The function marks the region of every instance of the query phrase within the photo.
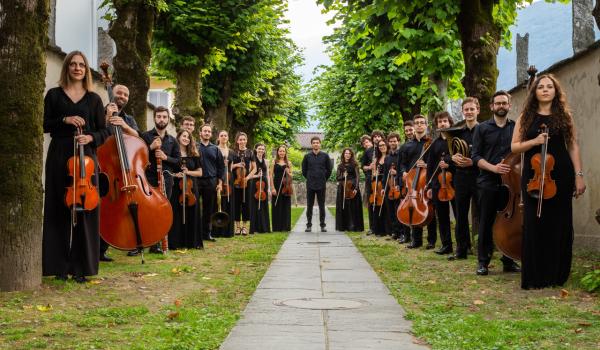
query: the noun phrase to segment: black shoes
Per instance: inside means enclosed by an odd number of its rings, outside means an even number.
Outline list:
[[[409,249],[414,249],[418,248],[422,246],[422,243],[418,243],[412,242],[410,243],[405,247]]]
[[[321,228],[321,232],[327,232],[326,228],[324,226],[322,227]]]
[[[399,239],[398,240],[399,243],[402,244],[409,243],[410,241],[410,239],[405,235],[400,235]]]
[[[138,249],[136,249],[129,251],[126,255],[131,257],[139,255],[142,252]]]
[[[513,261],[512,263],[507,263],[503,265],[503,272],[509,273],[514,272],[521,272],[521,268],[520,267],[517,263]]]
[[[446,258],[450,261],[459,260],[466,260],[467,258],[467,254],[461,254],[457,253],[455,254],[450,255]]]
[[[210,233],[207,238],[204,238],[205,241],[216,242],[216,240]]]
[[[435,248],[435,245],[430,243],[428,243],[425,248],[427,250],[429,250]]]
[[[441,255],[449,254],[453,252],[453,250],[452,246],[445,245],[443,246],[437,250],[434,251],[436,254]]]
[[[367,235],[371,235],[373,233],[371,229],[369,229],[366,234]]]
[[[480,263],[478,268],[476,272],[477,275],[484,276],[488,275],[489,271],[487,266],[484,264]]]
[[[114,261],[114,259],[106,255],[106,253],[105,253],[101,255],[100,256],[99,260],[105,262],[110,262]]]
[[[68,275],[64,274],[59,274],[61,275],[56,275],[55,278],[56,280],[63,281],[67,281],[68,279]]]
[[[149,253],[156,254],[162,254],[163,252],[161,248],[158,245],[158,244],[151,247],[150,246]]]
[[[305,232],[311,232],[312,230],[312,226],[310,225],[308,225],[305,230]]]
[[[85,283],[89,281],[85,276],[73,276],[73,280],[78,283]]]

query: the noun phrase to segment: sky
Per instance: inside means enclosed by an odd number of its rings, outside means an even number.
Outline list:
[[[321,8],[317,5],[315,0],[289,0],[287,16],[290,22],[290,26],[291,36],[295,43],[302,49],[305,60],[305,65],[296,69],[302,76],[305,83],[309,82],[313,75],[314,68],[320,65],[329,65],[330,61],[326,53],[326,46],[322,43],[322,38],[332,33],[332,28],[327,26],[326,22],[331,18],[331,14],[321,14]],[[311,125],[305,131],[314,131],[318,130],[318,123],[311,121]]]

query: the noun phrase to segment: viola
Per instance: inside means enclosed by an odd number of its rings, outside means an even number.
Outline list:
[[[139,249],[154,245],[167,235],[172,223],[173,218],[172,209],[169,201],[163,193],[151,186],[146,178],[145,171],[149,165],[149,152],[145,141],[138,137],[126,134],[122,130],[120,126],[112,126],[114,132],[97,151],[102,180],[108,184],[107,194],[102,198],[102,209],[100,213],[100,234],[105,241],[115,248],[126,250]],[[104,80],[111,99],[112,95],[111,83],[107,73],[108,65],[104,64],[101,67],[104,73]]]
[[[245,165],[245,164],[244,151],[240,151],[239,156],[241,160],[241,163],[244,163],[244,165],[241,167],[236,168],[236,178],[234,181],[234,187],[237,188],[243,189],[247,188],[247,179],[246,181],[247,171]]]
[[[440,184],[440,188],[438,192],[438,199],[441,201],[451,201],[455,196],[455,190],[452,185],[452,180],[453,176],[452,173],[443,168],[442,167],[440,174],[438,174],[438,180]],[[443,161],[443,154],[442,159]]]
[[[389,180],[388,187],[389,185],[388,199],[394,201],[394,200],[398,200],[400,198],[401,194],[400,186],[396,183],[396,179],[397,175],[393,175],[388,177],[388,182]],[[395,164],[391,164],[391,169],[395,170],[396,168]]]
[[[527,184],[527,191],[531,197],[538,199],[537,216],[541,217],[542,199],[549,199],[555,196],[557,191],[556,184],[550,173],[553,171],[555,160],[553,156],[547,152],[548,138],[546,138],[545,142],[541,147],[541,152],[534,154],[530,160],[532,169],[534,174]],[[540,133],[549,133],[548,127],[542,123]]]
[[[505,255],[515,260],[521,260],[523,225],[523,208],[521,184],[522,156],[512,153],[501,162],[511,166],[511,172],[501,175],[503,191],[506,191],[508,199],[504,208],[497,213],[495,221],[492,228],[493,238],[497,248]]]
[[[405,186],[406,195],[399,205],[397,209],[396,215],[399,221],[405,225],[412,227],[424,227],[433,217],[434,211],[431,203],[428,199],[426,195],[427,178],[425,169],[417,166],[416,162],[406,175]],[[420,160],[429,148],[431,144],[431,140],[427,139],[423,147],[424,148],[419,158]]]
[[[192,206],[196,204],[196,197],[192,191],[193,184],[193,180],[183,172],[183,177],[179,183],[179,185],[181,192],[179,196],[179,203],[183,206]],[[182,160],[182,168],[186,169],[185,168],[185,160]]]
[[[258,208],[260,211],[261,203],[261,202],[266,200],[267,198],[266,186],[265,181],[264,181],[262,176],[263,176],[262,170],[260,170],[259,173],[259,179],[256,181],[255,186],[256,191],[254,194],[255,200],[259,201]]]
[[[92,178],[95,174],[95,163],[92,158],[84,155],[84,145],[78,144],[76,139],[73,141],[78,145],[74,146],[74,155],[68,159],[67,166],[67,173],[72,179],[71,185],[66,188],[65,199],[65,205],[75,211],[90,211],[94,209],[98,206],[99,196],[97,189],[92,182]],[[77,127],[77,136],[82,135],[82,129]],[[77,148],[78,152],[75,151],[75,147]],[[74,215],[72,220],[75,220]]]

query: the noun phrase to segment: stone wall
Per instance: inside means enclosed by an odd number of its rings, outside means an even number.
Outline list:
[[[300,206],[306,206],[306,182],[294,182],[294,189],[296,190],[296,194],[297,204]],[[325,200],[327,206],[335,206],[336,197],[337,189],[337,183],[331,182],[327,182],[326,197],[326,202]],[[364,183],[361,183],[360,186],[361,192],[364,197]],[[293,197],[292,199],[292,204],[295,204]],[[316,200],[315,201],[315,205],[317,205]]]
[[[574,117],[581,154],[587,190],[583,197],[574,200],[573,205],[575,240],[575,247],[600,251],[600,226],[595,218],[595,213],[600,207],[600,164],[598,160],[600,147],[600,138],[597,133],[600,129],[600,59],[600,42],[597,42],[585,51],[574,57],[558,63],[551,67],[546,71],[556,76],[567,96],[567,99]],[[521,112],[526,94],[525,88],[521,85],[509,91],[512,95],[512,107],[509,117],[515,120]]]

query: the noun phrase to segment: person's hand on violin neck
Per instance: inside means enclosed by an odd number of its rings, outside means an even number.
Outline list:
[[[157,159],[166,160],[167,160],[167,156],[161,149],[157,149],[155,152],[155,156]]]
[[[64,122],[65,124],[69,124],[79,128],[83,127],[86,124],[84,119],[82,117],[78,116],[69,116],[64,118]]]
[[[416,162],[416,166],[422,168],[426,168],[427,166],[427,164],[421,159]]]
[[[549,137],[548,133],[540,133],[536,138],[532,139],[533,144],[537,146],[538,145],[546,144],[545,143],[547,138],[548,140],[549,138]]]
[[[441,169],[445,169],[449,168],[449,166],[446,162],[442,160],[442,161],[439,162],[439,165]]]
[[[82,145],[86,145],[93,141],[93,137],[91,135],[87,135],[83,134],[84,135],[80,135],[76,136],[76,141],[77,139],[78,144]]]

